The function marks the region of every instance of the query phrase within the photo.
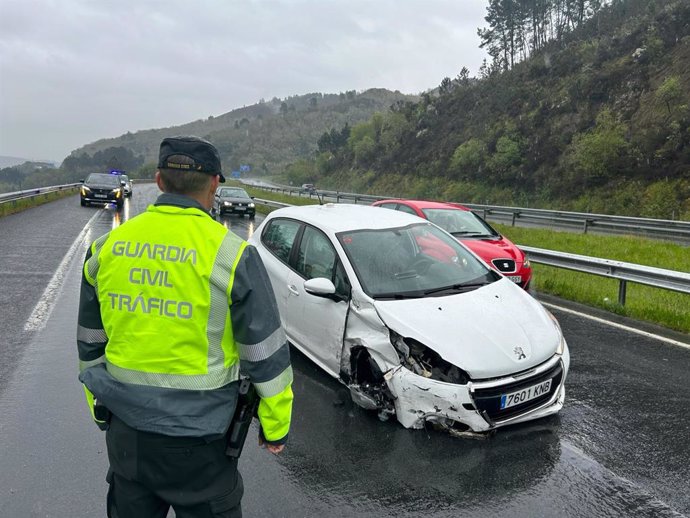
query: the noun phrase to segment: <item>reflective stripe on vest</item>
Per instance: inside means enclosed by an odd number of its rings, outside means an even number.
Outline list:
[[[97,288],[104,328],[109,340],[106,352],[107,371],[120,382],[156,387],[195,390],[213,390],[239,378],[239,358],[232,331],[229,302],[236,264],[247,244],[198,209],[169,206],[150,206],[146,212],[112,231],[100,250]]]

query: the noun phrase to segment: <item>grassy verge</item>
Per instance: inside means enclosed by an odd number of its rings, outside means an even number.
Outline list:
[[[681,332],[690,333],[690,295],[629,283],[627,289],[626,306],[617,304],[619,282],[613,279],[546,266],[534,264],[533,288],[538,291],[607,310],[617,314],[657,324]],[[539,229],[513,227],[496,224],[496,228],[514,242],[523,245],[609,259],[685,272],[690,271],[690,250],[684,246],[637,237],[588,235]],[[318,203],[316,199],[289,196],[244,186],[251,196],[297,205],[302,205]],[[267,213],[274,209],[257,204],[257,211]]]
[[[23,210],[56,200],[62,198],[73,195],[78,192],[77,186],[72,188],[51,192],[44,194],[19,200],[6,202],[0,205],[0,217],[11,214],[23,211]]]
[[[619,282],[613,279],[546,266],[534,264],[533,288],[538,291],[597,307],[622,315],[658,324],[681,332],[690,333],[690,295],[628,282],[625,307],[617,303]],[[597,236],[545,230],[495,225],[497,229],[513,241],[523,245],[621,261],[685,272],[690,271],[690,250],[685,246],[630,236]]]

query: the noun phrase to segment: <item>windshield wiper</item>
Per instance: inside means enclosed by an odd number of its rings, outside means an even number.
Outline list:
[[[454,231],[449,233],[454,236],[456,236],[457,235],[475,237],[484,236],[488,235],[482,232],[470,231]]]
[[[467,291],[481,287],[486,285],[490,282],[483,281],[478,283],[460,283],[438,288],[436,288],[424,291],[424,295],[429,295],[446,291],[459,291],[457,292]]]
[[[383,293],[385,294],[375,295],[374,298],[378,300],[383,299],[399,300],[406,299],[412,299],[421,298],[425,295],[418,293]]]

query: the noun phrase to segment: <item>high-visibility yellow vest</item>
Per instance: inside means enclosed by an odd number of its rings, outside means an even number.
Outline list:
[[[239,378],[241,361],[248,358],[261,379],[254,383],[261,398],[259,413],[267,440],[278,440],[285,436],[289,428],[292,399],[292,370],[284,350],[287,346],[282,329],[278,328],[263,344],[241,344],[236,341],[233,332],[231,295],[237,266],[248,244],[197,208],[162,204],[149,207],[147,211],[95,241],[84,265],[84,279],[96,292],[107,346],[103,358],[82,362],[81,369],[104,365],[107,372],[95,371],[83,378],[105,393],[102,399],[117,397],[129,400],[128,392],[161,390],[166,396],[181,391],[218,391]],[[79,327],[84,339],[79,344],[88,346],[89,337],[97,336],[100,330]],[[180,393],[188,403],[190,392]]]

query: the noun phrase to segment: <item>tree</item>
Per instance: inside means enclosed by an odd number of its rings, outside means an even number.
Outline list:
[[[357,164],[361,166],[366,166],[374,156],[376,148],[376,145],[373,139],[369,136],[363,136],[365,137],[358,141],[353,145],[353,150]]]
[[[684,99],[683,89],[682,89],[679,78],[676,76],[671,76],[664,81],[659,87],[656,92],[656,98],[658,102],[664,104],[667,109],[669,117],[672,116],[672,109],[679,107]]]
[[[462,86],[468,86],[469,84],[469,69],[466,68],[468,67],[463,66],[461,70],[456,79],[457,82]]]
[[[476,138],[471,138],[458,146],[452,155],[450,164],[451,172],[456,176],[462,178],[469,178],[476,177],[481,168],[481,166],[485,159],[486,149],[484,142]]]
[[[507,135],[503,135],[497,140],[495,153],[489,158],[489,166],[499,179],[506,180],[514,179],[513,178],[517,169],[521,164],[522,160],[522,153],[520,143],[517,138]]]
[[[627,157],[629,145],[625,138],[626,127],[616,120],[612,112],[608,109],[603,109],[597,117],[595,128],[583,134],[579,134],[575,136],[571,145],[571,158],[576,172],[597,183],[603,183],[604,180],[615,176],[622,166],[624,161]]]
[[[439,94],[443,95],[444,94],[450,93],[452,89],[452,82],[450,78],[448,77],[444,77],[439,86]]]

